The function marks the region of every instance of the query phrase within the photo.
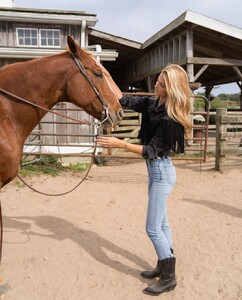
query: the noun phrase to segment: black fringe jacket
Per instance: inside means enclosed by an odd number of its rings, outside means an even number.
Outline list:
[[[120,99],[120,103],[123,108],[127,108],[142,113],[142,117],[141,128],[138,137],[140,139],[143,146],[142,156],[146,159],[153,159],[157,157],[165,157],[171,155],[171,153],[184,153],[184,127],[179,123],[169,118],[167,114],[165,104],[159,106],[159,99],[151,97],[143,96],[145,97],[135,96],[131,96],[125,95]]]

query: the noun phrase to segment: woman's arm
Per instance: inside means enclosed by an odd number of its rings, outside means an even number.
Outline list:
[[[141,113],[145,110],[147,110],[147,107],[149,103],[149,97],[145,96],[140,96],[124,95],[119,101],[122,107],[125,108],[133,110]]]
[[[141,156],[142,156],[142,154],[143,146],[141,145],[132,144],[114,137],[106,136],[98,136],[97,139],[98,144],[105,147],[116,148],[121,148],[126,149],[132,152]]]

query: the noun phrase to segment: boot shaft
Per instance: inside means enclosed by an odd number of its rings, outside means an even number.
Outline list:
[[[175,269],[176,259],[177,258],[173,257],[171,258],[167,258],[163,260],[159,260],[158,263],[160,270],[160,277],[158,282],[146,288],[142,291],[146,294],[153,295],[158,295],[166,291],[168,291],[172,290],[176,287],[177,281],[176,283]]]
[[[175,272],[176,258],[174,257],[170,258],[167,258],[159,261],[158,263],[161,271],[160,275],[164,278],[170,278],[175,276]]]

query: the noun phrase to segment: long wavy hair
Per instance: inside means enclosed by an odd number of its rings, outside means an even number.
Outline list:
[[[166,86],[167,96],[166,107],[168,116],[183,125],[185,132],[185,136],[189,138],[192,128],[192,123],[190,115],[191,107],[191,98],[192,94],[191,90],[189,86],[189,82],[187,74],[183,68],[178,65],[174,64],[170,64],[163,69],[161,73],[163,74]]]

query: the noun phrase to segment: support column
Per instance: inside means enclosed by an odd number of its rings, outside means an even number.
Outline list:
[[[86,45],[86,21],[84,20],[82,21],[81,30],[81,41],[80,45],[81,47],[85,47]]]
[[[212,90],[214,86],[206,86],[205,89],[205,96],[210,102],[210,95]],[[208,110],[209,106],[208,108],[209,102],[208,104],[206,100],[205,103],[205,110],[208,111]]]
[[[234,71],[236,72],[241,81],[241,83],[237,82],[237,84],[240,88],[241,92],[240,97],[240,110],[242,110],[242,74],[237,66],[233,66]]]
[[[150,75],[152,76],[148,76],[146,79],[147,87],[148,87],[148,91],[149,93],[153,93],[154,91],[154,84],[155,86],[157,76],[155,75]]]
[[[223,154],[221,154],[221,149],[225,149],[226,147],[226,138],[223,137],[222,134],[227,132],[227,125],[221,123],[221,116],[227,114],[227,109],[219,108],[216,111],[216,142],[215,161],[215,170],[217,171],[221,171],[222,169],[222,165],[225,161],[225,155]]]
[[[186,57],[187,59],[192,58],[194,54],[193,47],[193,32],[192,30],[188,30],[186,36]],[[190,82],[194,82],[194,65],[188,63],[187,66],[187,70],[186,70],[188,75],[189,81]]]
[[[242,81],[241,83],[237,82],[236,82],[240,89],[240,109],[242,112]]]
[[[240,97],[240,109],[242,112],[242,92],[241,90]]]

